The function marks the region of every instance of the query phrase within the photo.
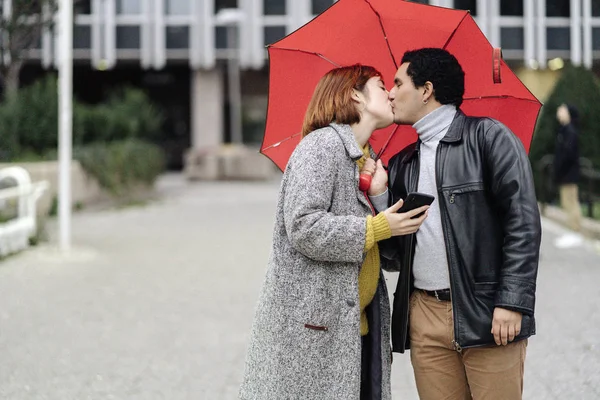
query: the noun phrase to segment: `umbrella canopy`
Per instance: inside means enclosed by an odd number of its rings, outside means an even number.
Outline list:
[[[284,169],[291,154],[299,141],[304,115],[316,85],[321,77],[331,69],[358,63],[375,67],[382,73],[384,82],[390,87],[404,51],[427,47],[445,48],[458,59],[465,73],[465,94],[462,109],[467,115],[492,117],[507,125],[521,140],[528,151],[541,104],[514,74],[487,40],[468,12],[396,0],[340,0],[307,24],[269,47],[270,81],[266,127],[261,152],[272,160],[280,169]],[[384,162],[404,147],[416,140],[416,133],[411,126],[392,126],[373,133],[370,142],[376,152],[381,151]],[[387,146],[388,140],[396,128],[397,130]]]

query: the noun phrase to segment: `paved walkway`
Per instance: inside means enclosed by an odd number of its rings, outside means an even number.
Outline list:
[[[257,296],[263,277],[269,250],[278,183],[186,183],[177,175],[160,180],[162,200],[144,207],[98,212],[85,211],[75,215],[73,225],[76,247],[69,257],[60,256],[51,246],[43,246],[0,262],[0,399],[20,400],[153,399],[178,400],[182,399],[235,400],[242,373],[245,348]],[[530,341],[526,373],[525,399],[600,399],[600,253],[591,242],[581,249],[558,251],[551,246],[551,241],[562,228],[544,220],[544,238],[538,290],[538,335]],[[408,356],[395,355],[393,378],[394,399],[417,399]],[[388,283],[393,284],[395,276],[389,275]]]

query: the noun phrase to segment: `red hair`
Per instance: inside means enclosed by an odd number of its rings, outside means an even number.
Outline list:
[[[332,121],[341,124],[352,124],[360,122],[360,114],[357,109],[356,103],[352,98],[352,91],[355,89],[362,92],[368,80],[373,77],[377,76],[381,78],[381,74],[373,67],[357,64],[350,66],[337,68],[330,71],[321,78],[316,87],[306,112],[302,129],[302,137],[304,137],[314,130],[328,126]]]

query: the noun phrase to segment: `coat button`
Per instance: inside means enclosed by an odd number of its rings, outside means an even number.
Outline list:
[[[356,301],[351,300],[347,300],[346,302],[349,307],[354,307],[356,303],[354,302]]]

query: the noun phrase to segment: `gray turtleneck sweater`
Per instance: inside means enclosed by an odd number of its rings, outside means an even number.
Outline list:
[[[447,133],[456,113],[456,107],[452,105],[444,105],[429,113],[413,125],[416,130],[421,142],[420,149],[420,165],[418,191],[432,195],[436,198],[429,210],[428,215],[416,235],[417,240],[413,267],[413,272],[416,288],[427,290],[433,290],[446,289],[450,287],[449,272],[445,242],[442,228],[436,181],[436,152],[439,142]],[[371,197],[372,204],[379,210],[386,209],[387,192],[379,196]]]

